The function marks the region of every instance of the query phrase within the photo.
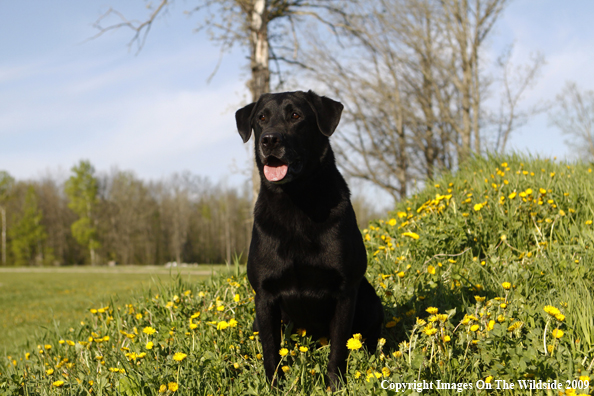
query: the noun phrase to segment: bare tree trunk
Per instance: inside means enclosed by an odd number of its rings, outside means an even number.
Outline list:
[[[229,267],[231,264],[231,245],[230,224],[231,220],[229,198],[229,194],[230,193],[226,192],[225,197],[225,214],[224,218],[225,226],[225,241],[226,265]]]
[[[2,216],[2,264],[6,266],[6,212],[4,207],[0,205],[0,212]]]
[[[253,102],[257,101],[261,95],[270,92],[269,52],[268,34],[267,29],[268,25],[267,4],[267,0],[254,0],[250,24],[251,29],[250,34],[251,56],[251,71],[252,77],[249,84]],[[252,199],[254,206],[259,192],[260,184],[260,178],[258,170],[254,162],[252,173]],[[254,146],[258,143],[254,141]]]

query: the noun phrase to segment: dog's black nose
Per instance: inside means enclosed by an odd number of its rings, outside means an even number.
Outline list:
[[[270,133],[266,133],[261,136],[260,140],[262,147],[270,150],[276,147],[282,140],[282,136],[280,133],[276,132],[268,132]]]

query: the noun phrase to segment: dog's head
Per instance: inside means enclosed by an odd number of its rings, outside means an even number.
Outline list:
[[[342,104],[326,97],[320,96],[311,91],[307,92],[297,91],[262,95],[257,102],[249,104],[235,113],[238,131],[244,142],[249,140],[253,129],[255,138],[256,154],[256,162],[262,176],[269,182],[276,184],[287,183],[312,172],[323,162],[329,150],[328,137],[332,135],[339,122],[343,108]]]

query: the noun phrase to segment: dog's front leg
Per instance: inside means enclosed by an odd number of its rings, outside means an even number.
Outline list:
[[[346,345],[347,341],[351,336],[352,326],[355,310],[358,290],[354,289],[341,297],[337,302],[335,312],[330,324],[330,331],[331,347],[328,366],[328,378],[330,382],[330,386],[333,391],[339,388],[340,384],[340,376],[346,373],[346,363],[348,355],[348,351]]]
[[[258,291],[255,296],[256,316],[260,340],[262,345],[265,371],[267,377],[271,382],[273,386],[276,385],[276,380],[273,381],[274,374],[280,360],[279,352],[281,336],[281,312],[279,304],[271,296],[264,292]],[[277,378],[280,376],[277,373]]]

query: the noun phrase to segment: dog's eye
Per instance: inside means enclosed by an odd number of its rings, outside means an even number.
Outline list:
[[[291,116],[292,119],[299,119],[300,117],[300,115],[296,113],[293,113]]]
[[[261,121],[265,121],[266,119],[265,115],[263,114],[262,114],[258,116],[258,119]]]

